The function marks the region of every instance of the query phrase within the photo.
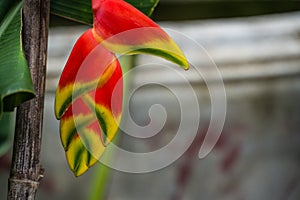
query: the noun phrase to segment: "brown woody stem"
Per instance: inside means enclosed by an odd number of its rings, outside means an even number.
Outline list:
[[[49,0],[24,0],[23,5],[23,30],[22,35],[25,54],[30,70],[36,94],[35,98],[19,106],[17,110],[16,124],[12,162],[8,190],[8,200],[34,200],[36,195],[40,180],[43,176],[43,170],[40,164],[40,156],[42,132],[44,103],[46,69],[47,49],[49,14]]]

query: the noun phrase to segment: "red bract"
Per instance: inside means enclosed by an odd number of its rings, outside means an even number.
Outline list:
[[[134,29],[145,27],[152,27],[159,28],[159,26],[148,17],[131,5],[126,2],[122,0],[93,0],[93,7],[92,7],[94,14],[94,26],[97,34],[104,40],[115,35],[129,30]],[[164,34],[165,39],[169,37],[165,34]]]
[[[131,54],[146,53],[162,57],[179,65],[188,70],[188,63],[183,53],[173,40],[169,37],[167,33],[162,30],[158,25],[145,15],[134,7],[123,0],[94,0],[92,1],[94,16],[94,34],[97,41],[107,48],[114,52],[121,54]]]

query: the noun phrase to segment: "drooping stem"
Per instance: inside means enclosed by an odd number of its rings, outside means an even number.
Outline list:
[[[48,33],[49,11],[49,0],[24,0],[23,7],[23,29],[22,36],[26,59],[27,59],[36,93],[36,98],[33,99],[19,106],[17,110],[16,125],[14,142],[13,155],[10,176],[8,190],[8,200],[34,200],[39,184],[39,182],[43,175],[43,170],[40,164],[40,156],[43,118],[44,103],[46,70],[47,48]]]

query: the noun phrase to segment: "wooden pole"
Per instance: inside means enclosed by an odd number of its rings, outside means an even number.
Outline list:
[[[43,176],[43,170],[40,164],[40,156],[43,118],[45,86],[47,52],[48,28],[49,18],[49,0],[24,0],[23,7],[23,36],[22,34],[25,55],[28,62],[36,93],[36,97],[18,107],[17,112],[12,164],[11,169],[8,190],[8,200],[34,200],[36,195],[40,180]]]

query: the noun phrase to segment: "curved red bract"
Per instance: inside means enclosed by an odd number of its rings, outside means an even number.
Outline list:
[[[144,53],[162,57],[181,66],[185,69],[188,69],[188,63],[182,51],[167,33],[148,17],[131,5],[122,0],[94,0],[92,1],[94,17],[94,22],[93,29],[96,40],[108,49],[115,53],[124,54],[137,54]]]

